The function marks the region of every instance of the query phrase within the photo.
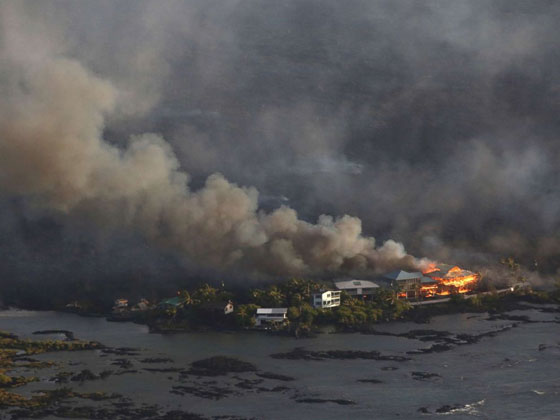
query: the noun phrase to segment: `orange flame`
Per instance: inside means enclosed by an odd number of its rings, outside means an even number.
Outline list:
[[[436,264],[436,263],[431,262],[433,263],[429,263],[427,268],[423,271],[423,274],[427,274],[432,272],[437,271],[439,270]]]
[[[445,273],[435,264],[431,264],[424,270],[423,274],[437,282],[436,284],[427,284],[422,286],[420,290],[421,294],[425,297],[432,297],[436,295],[449,295],[453,293],[466,293],[472,291],[474,289],[481,277],[480,274],[465,270],[464,270],[457,266],[454,266]]]

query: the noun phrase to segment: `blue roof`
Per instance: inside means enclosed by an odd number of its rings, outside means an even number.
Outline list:
[[[174,297],[162,301],[158,304],[160,305],[179,306],[183,303],[180,297]]]
[[[422,273],[420,272],[407,272],[402,270],[398,270],[390,273],[388,273],[383,276],[384,278],[396,281],[405,280],[415,279],[419,279],[423,277]]]

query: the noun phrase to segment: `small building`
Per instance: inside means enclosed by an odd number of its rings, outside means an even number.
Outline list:
[[[279,324],[283,323],[287,321],[287,308],[258,308],[256,313],[255,320],[255,325],[260,326],[268,324]]]
[[[120,312],[124,311],[128,309],[128,300],[126,299],[121,298],[114,301],[114,305],[112,309],[113,312]]]
[[[365,297],[374,293],[379,287],[379,285],[373,282],[365,280],[347,280],[343,281],[334,282],[336,287],[339,291],[344,291],[351,296],[361,296]]]
[[[158,304],[158,307],[163,309],[170,308],[179,308],[184,306],[184,301],[179,297],[177,296],[172,298],[166,299],[162,301]]]
[[[391,287],[399,289],[398,296],[400,298],[407,298],[405,299],[417,298],[421,295],[420,291],[422,287],[422,280],[424,276],[421,272],[409,272],[402,270],[398,270],[384,275],[382,281],[389,283]]]
[[[340,301],[341,291],[332,291],[328,290],[326,291],[322,291],[316,292],[312,294],[312,304],[314,308],[330,308],[340,306]]]
[[[133,311],[145,311],[151,309],[151,306],[148,300],[143,298],[142,298],[139,302],[130,309]]]
[[[80,311],[83,309],[82,305],[77,302],[76,300],[65,305],[65,307],[67,310],[74,311]]]
[[[224,310],[224,315],[226,315],[230,314],[234,312],[234,306],[232,301],[230,300],[225,306],[223,310]]]

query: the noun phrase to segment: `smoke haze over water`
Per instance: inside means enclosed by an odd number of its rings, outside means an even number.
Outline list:
[[[197,273],[209,267],[252,277],[376,272],[419,264],[410,254],[477,267],[511,254],[547,272],[555,272],[560,257],[558,180],[560,81],[556,43],[560,8],[555,2],[369,1],[307,1],[261,2],[257,1],[115,2],[1,2],[0,31],[0,245],[7,256],[6,275],[24,277],[55,267],[55,273],[77,272],[86,277],[115,277],[115,273],[139,270],[156,277],[175,258],[171,271]],[[97,269],[76,267],[75,261],[88,258]],[[106,265],[107,254],[124,256]],[[74,260],[65,253],[83,247]],[[322,214],[351,215],[333,219]]]

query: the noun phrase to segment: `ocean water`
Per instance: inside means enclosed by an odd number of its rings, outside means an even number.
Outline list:
[[[560,412],[560,313],[544,313],[537,307],[508,314],[528,316],[532,323],[509,319],[488,320],[488,314],[458,314],[435,317],[429,324],[398,322],[379,325],[377,329],[390,334],[400,334],[419,329],[446,331],[454,337],[458,334],[475,335],[496,332],[472,344],[454,344],[449,351],[415,354],[418,350],[428,348],[436,342],[391,335],[339,334],[325,333],[311,339],[298,339],[252,332],[230,333],[189,333],[170,335],[150,334],[145,326],[128,323],[112,323],[100,318],[88,318],[66,313],[10,310],[0,312],[0,329],[36,339],[53,338],[31,334],[35,330],[62,329],[73,331],[77,338],[98,341],[108,346],[139,348],[138,355],[121,356],[94,351],[50,353],[37,356],[43,360],[59,361],[59,367],[24,373],[40,375],[41,382],[27,385],[17,391],[29,395],[33,390],[54,388],[59,386],[49,380],[57,371],[89,369],[96,373],[106,370],[120,371],[113,363],[118,358],[127,358],[136,372],[111,376],[103,380],[69,383],[80,392],[104,391],[120,393],[136,404],[157,404],[163,410],[184,410],[208,416],[235,416],[239,418],[278,419],[402,419],[450,417],[454,419],[559,419]],[[213,377],[181,376],[180,372],[153,372],[145,368],[188,368],[191,362],[216,355],[235,357],[255,364],[259,370],[294,377],[293,381],[286,382],[259,378],[253,372]],[[331,350],[378,351],[383,355],[405,356],[411,359],[406,361],[350,359],[292,360],[271,358],[271,354],[288,352],[298,347],[317,352]],[[141,361],[148,357],[171,358],[173,363],[147,364]],[[182,395],[172,392],[174,386],[185,386],[191,389]],[[218,391],[218,396],[199,395],[191,390]],[[242,382],[252,381],[258,385],[243,387]],[[359,381],[374,379],[377,383]],[[280,385],[287,389],[273,390]]]

